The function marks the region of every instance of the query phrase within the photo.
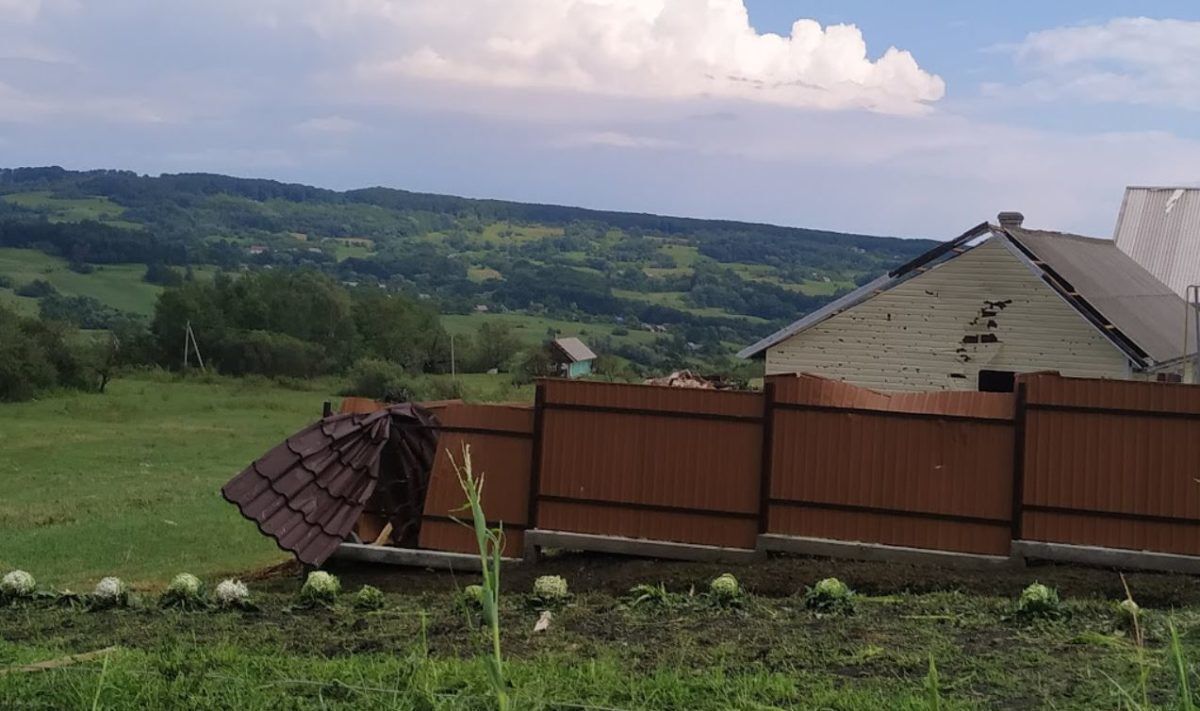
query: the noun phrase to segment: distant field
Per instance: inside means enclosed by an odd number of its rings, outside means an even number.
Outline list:
[[[0,288],[0,303],[12,306],[24,313],[33,314],[37,312],[37,303],[35,299],[16,296],[13,290],[32,280],[41,279],[47,281],[64,294],[74,296],[88,296],[114,308],[145,316],[153,315],[155,302],[163,287],[144,282],[145,264],[115,264],[97,265],[91,274],[81,274],[70,270],[65,260],[35,250],[8,248],[0,248],[0,275],[8,277],[14,286],[8,289]],[[216,272],[214,267],[195,267],[193,271],[197,278],[209,278]]]
[[[621,298],[670,307],[702,317],[715,317],[734,318],[756,323],[765,323],[767,320],[756,317],[732,313],[719,308],[711,307],[696,307],[688,305],[684,299],[685,292],[640,292],[627,290],[613,289],[613,295]]]
[[[536,225],[519,225],[506,222],[498,222],[487,225],[482,232],[482,239],[490,244],[520,243],[561,236],[565,233],[561,227],[552,227]]]
[[[450,334],[461,335],[473,335],[483,323],[488,322],[506,324],[525,345],[536,345],[548,339],[547,330],[551,328],[557,329],[561,336],[579,336],[586,342],[589,335],[612,337],[616,340],[645,345],[652,343],[657,335],[647,331],[630,329],[628,334],[621,336],[613,336],[612,332],[617,326],[613,324],[575,322],[522,314],[474,314],[465,315],[442,315],[442,325]]]
[[[50,191],[32,191],[34,192],[15,193],[2,196],[3,200],[12,204],[27,208],[47,211],[52,222],[78,222],[88,220],[93,220],[128,228],[141,228],[139,224],[119,219],[125,208],[103,197],[65,198],[54,197]]]

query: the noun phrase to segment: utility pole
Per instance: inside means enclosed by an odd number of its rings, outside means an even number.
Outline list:
[[[450,334],[450,353],[451,359],[452,381],[457,379],[456,378],[455,343],[455,338],[454,334]]]

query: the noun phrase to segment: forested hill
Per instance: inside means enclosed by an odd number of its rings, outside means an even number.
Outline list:
[[[643,340],[620,344],[635,363],[676,354],[715,357],[819,306],[837,294],[929,248],[933,243],[718,220],[705,220],[425,194],[379,187],[341,192],[302,185],[207,174],[143,176],[127,171],[104,170],[80,172],[49,167],[0,169],[0,248],[33,249],[63,258],[83,274],[95,265],[140,263],[161,271],[162,265],[221,269],[313,267],[349,285],[380,285],[432,302],[445,314],[513,313],[563,321],[604,324],[608,333],[632,330],[665,334],[657,348]]]

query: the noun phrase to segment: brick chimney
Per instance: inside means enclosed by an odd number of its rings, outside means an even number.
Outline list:
[[[1000,226],[1006,228],[1021,228],[1023,223],[1024,217],[1022,213],[1014,211],[1005,211],[999,213],[997,217]]]

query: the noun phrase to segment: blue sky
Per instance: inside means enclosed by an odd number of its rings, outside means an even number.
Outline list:
[[[0,165],[59,164],[74,168],[113,167],[148,172],[208,171],[291,180],[337,188],[379,185],[464,195],[787,224],[867,233],[946,238],[1007,208],[1024,211],[1030,225],[1106,236],[1111,230],[1124,184],[1200,184],[1200,2],[898,2],[755,0],[211,0],[0,0]]]

